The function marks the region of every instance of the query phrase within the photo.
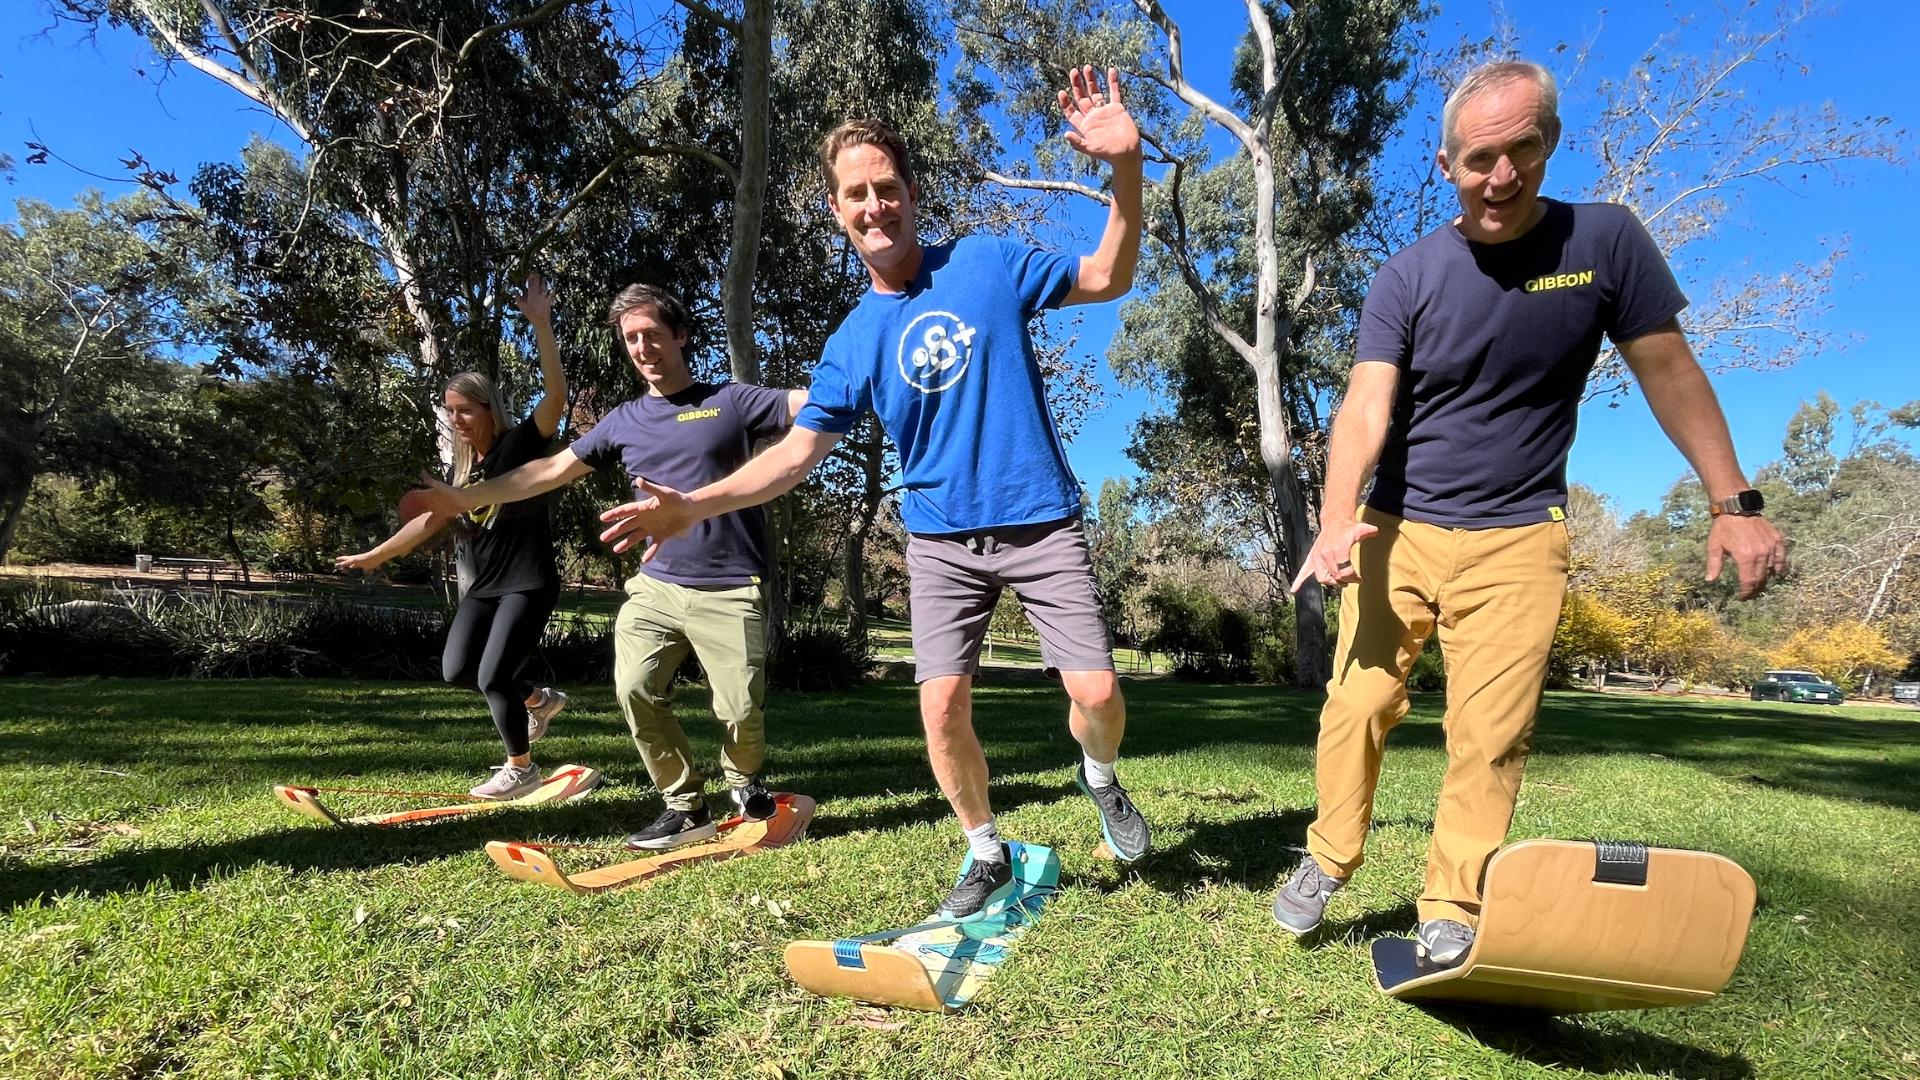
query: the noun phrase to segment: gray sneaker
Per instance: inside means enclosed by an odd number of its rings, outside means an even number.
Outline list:
[[[488,800],[512,800],[532,793],[540,787],[542,780],[538,767],[533,765],[521,766],[505,764],[493,767],[494,775],[487,781],[471,789],[469,794],[476,798]]]
[[[528,708],[529,724],[529,743],[539,741],[547,732],[552,719],[566,706],[568,699],[567,695],[550,687],[543,687],[540,692],[542,696],[540,703]]]
[[[1417,955],[1432,966],[1449,967],[1459,964],[1470,950],[1475,938],[1475,930],[1461,923],[1453,920],[1435,919],[1419,924],[1415,935]]]
[[[1301,863],[1274,901],[1272,909],[1274,919],[1283,928],[1296,935],[1303,935],[1318,929],[1331,896],[1346,884],[1345,880],[1327,875],[1312,856],[1308,856]]]

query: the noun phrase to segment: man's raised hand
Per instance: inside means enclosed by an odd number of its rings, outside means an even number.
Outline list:
[[[599,518],[610,526],[599,535],[602,541],[611,544],[613,552],[624,553],[650,538],[653,542],[643,554],[642,562],[651,562],[659,550],[659,542],[684,532],[700,518],[683,492],[641,478],[633,482],[639,499],[604,511]]]
[[[1094,67],[1088,65],[1069,72],[1070,87],[1057,93],[1066,122],[1071,126],[1064,139],[1076,150],[1092,158],[1111,164],[1129,158],[1137,158],[1141,152],[1140,131],[1123,104],[1117,69],[1107,68],[1107,90],[1102,94]]]

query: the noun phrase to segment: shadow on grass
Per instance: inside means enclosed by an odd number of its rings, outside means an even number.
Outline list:
[[[1753,1067],[1743,1055],[1717,1053],[1644,1031],[1604,1028],[1552,1016],[1464,1008],[1421,1006],[1423,1011],[1489,1047],[1542,1066],[1557,1069],[1576,1068],[1587,1072],[1649,1074],[1700,1080],[1743,1080],[1754,1075]]]
[[[182,891],[219,875],[262,865],[283,867],[295,872],[357,870],[423,863],[461,854],[480,856],[486,841],[508,837],[609,837],[615,841],[651,816],[628,798],[592,798],[574,805],[485,812],[466,818],[394,828],[312,826],[277,828],[224,842],[143,848],[115,853],[74,865],[40,866],[0,855],[0,908],[10,909],[40,898],[76,894],[89,896],[140,890],[155,884]],[[268,811],[263,794],[262,814],[293,815],[276,807]],[[631,787],[618,791],[631,797]]]
[[[1208,821],[1195,824],[1187,836],[1174,846],[1153,850],[1136,868],[1139,877],[1163,892],[1174,893],[1209,883],[1238,885],[1257,892],[1277,885],[1297,865],[1301,856],[1297,847],[1314,815],[1311,808],[1259,814],[1227,821]]]
[[[181,792],[213,782],[266,784],[357,776],[394,776],[478,766],[491,756],[490,725],[465,692],[418,684],[80,679],[0,682],[0,767],[84,766],[157,775],[160,788],[141,797],[164,802],[173,775]],[[1542,715],[1537,755],[1650,753],[1765,786],[1920,809],[1920,724],[1724,704],[1587,694],[1554,694]],[[574,806],[504,813],[361,839],[358,833],[277,829],[232,842],[130,851],[65,868],[0,861],[0,902],[11,906],[36,896],[201,880],[218,869],[262,862],[296,869],[359,869],[476,850],[484,840],[508,836],[618,837],[650,818],[657,807],[605,691],[584,687],[543,757],[606,766],[615,777],[638,782]],[[922,741],[914,686],[879,685],[852,693],[780,696],[771,718],[770,784],[831,801],[897,795],[886,808],[843,817],[829,811],[812,830],[817,837],[940,822],[952,813],[935,787]],[[1219,744],[1306,752],[1314,743],[1319,696],[1260,688],[1128,683],[1134,716],[1124,750],[1129,758],[1174,757]],[[998,810],[1073,796],[1070,770],[1079,753],[1065,726],[1065,696],[1056,688],[995,686],[978,694],[976,715],[994,774],[1023,778],[992,788]],[[1277,888],[1296,861],[1310,809],[1195,824],[1191,835],[1147,861],[1140,873],[1159,888],[1175,891],[1219,880],[1261,891]],[[1392,734],[1394,747],[1441,747],[1437,696],[1421,695],[1415,719]],[[713,738],[703,692],[684,693],[678,713],[698,746]],[[1425,821],[1375,823],[1427,828]]]

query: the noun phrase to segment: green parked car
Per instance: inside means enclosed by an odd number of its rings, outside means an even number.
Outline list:
[[[1752,686],[1751,697],[1754,701],[1768,700],[1840,704],[1844,699],[1843,691],[1814,672],[1798,670],[1773,670],[1765,672],[1763,678]]]

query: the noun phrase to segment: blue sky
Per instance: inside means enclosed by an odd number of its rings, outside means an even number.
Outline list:
[[[1824,389],[1844,404],[1868,397],[1892,404],[1920,397],[1920,341],[1910,295],[1920,236],[1914,172],[1876,167],[1859,170],[1851,185],[1758,191],[1738,209],[1714,252],[1729,267],[1783,265],[1817,256],[1819,239],[1850,236],[1852,256],[1833,295],[1828,325],[1858,336],[1858,343],[1785,372],[1728,374],[1715,379],[1748,471],[1777,456],[1785,422],[1799,402]],[[0,17],[0,150],[15,158],[16,172],[5,189],[9,219],[12,199],[28,195],[64,205],[91,180],[59,165],[25,166],[27,141],[44,141],[69,161],[111,176],[119,172],[115,160],[136,146],[157,167],[187,176],[200,161],[234,159],[253,131],[288,138],[272,120],[230,91],[185,68],[156,85],[157,66],[144,43],[127,34],[105,33],[90,41],[51,22],[32,5],[15,2]],[[1920,39],[1920,5],[1901,0],[1849,0],[1802,27],[1793,50],[1808,70],[1791,81],[1760,75],[1751,89],[1766,104],[1833,102],[1845,115],[1889,114],[1897,126],[1920,132],[1920,99],[1905,78],[1912,42]],[[1650,508],[1687,468],[1636,395],[1613,408],[1597,403],[1584,409],[1569,476],[1614,497],[1625,511]],[[1518,30],[1524,51],[1546,57],[1557,42],[1593,40],[1587,77],[1618,74],[1673,23],[1669,8],[1637,2],[1604,12],[1552,0],[1514,0],[1499,7]],[[1189,71],[1205,90],[1224,98],[1227,63],[1244,24],[1239,5],[1213,0],[1167,3],[1186,33]],[[1070,454],[1080,475],[1095,490],[1103,477],[1135,473],[1123,453],[1129,423],[1150,405],[1143,394],[1115,390],[1107,411],[1087,424]],[[1446,5],[1435,26],[1436,41],[1457,32],[1486,33],[1498,8],[1474,0]],[[1115,304],[1087,311],[1079,345],[1097,355],[1113,332]],[[1562,154],[1549,172],[1546,194],[1575,194],[1587,176],[1583,163]],[[1586,106],[1575,85],[1562,106],[1570,127],[1579,126]],[[1075,210],[1073,225],[1090,234],[1101,219],[1090,205]],[[1713,5],[1681,3],[1674,8],[1713,18]],[[1682,281],[1697,292],[1706,283]]]

